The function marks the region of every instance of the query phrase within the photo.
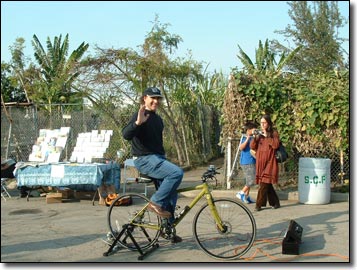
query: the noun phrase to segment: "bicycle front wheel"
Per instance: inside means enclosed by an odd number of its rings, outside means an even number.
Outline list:
[[[208,203],[202,206],[195,216],[193,223],[193,232],[197,243],[205,253],[212,257],[225,260],[239,258],[247,252],[252,246],[255,240],[256,234],[256,225],[255,220],[250,210],[244,205],[237,201],[232,199],[225,198],[223,199],[214,199],[213,202],[219,216],[223,223],[224,231],[221,231],[218,227],[215,221]]]
[[[120,196],[113,201],[109,208],[107,217],[109,229],[113,237],[116,238],[125,226],[127,230],[119,240],[119,244],[125,248],[132,250],[137,250],[140,246],[140,249],[144,250],[153,246],[157,241],[160,235],[161,219],[155,214],[144,209],[150,200],[141,194],[133,193],[127,193],[127,194]],[[128,230],[137,243],[138,247],[133,242],[129,236]]]

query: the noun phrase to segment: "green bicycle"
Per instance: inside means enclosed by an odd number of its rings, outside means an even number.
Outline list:
[[[218,174],[214,166],[210,166],[208,170],[201,176],[202,184],[195,186],[177,189],[178,193],[195,190],[200,190],[197,196],[187,205],[183,209],[178,215],[175,215],[175,221],[170,225],[166,218],[162,218],[147,210],[149,199],[143,195],[135,193],[127,193],[115,199],[109,207],[107,218],[110,232],[115,240],[110,246],[109,250],[102,255],[108,256],[118,244],[122,247],[131,250],[138,251],[141,255],[137,258],[141,260],[148,254],[155,249],[159,247],[158,240],[160,236],[169,239],[175,234],[177,225],[183,220],[189,211],[204,197],[208,200],[197,212],[194,217],[192,229],[195,240],[199,247],[208,255],[214,258],[224,260],[229,260],[239,258],[245,254],[253,245],[256,237],[256,225],[255,220],[250,210],[243,204],[237,200],[228,198],[213,198],[210,188],[207,182],[211,180],[217,181],[215,175]],[[130,197],[130,203],[121,203],[126,201]]]

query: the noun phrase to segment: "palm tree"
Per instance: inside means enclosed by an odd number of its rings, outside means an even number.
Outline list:
[[[41,70],[41,82],[38,87],[38,89],[34,96],[37,101],[43,102],[48,104],[79,101],[77,96],[71,92],[72,85],[75,80],[80,74],[77,68],[81,58],[88,48],[90,46],[83,42],[77,49],[72,52],[68,59],[67,59],[69,43],[68,33],[62,43],[62,36],[55,37],[53,43],[47,37],[47,53],[36,35],[33,36],[32,44],[35,51],[34,55],[36,60],[40,66]]]

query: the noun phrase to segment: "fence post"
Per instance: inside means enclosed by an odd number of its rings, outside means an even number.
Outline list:
[[[227,189],[231,189],[231,183],[230,179],[231,173],[231,137],[228,137],[227,148],[227,179],[226,181],[227,185]]]
[[[339,174],[341,178],[341,183],[343,186],[344,182],[344,177],[345,173],[344,172],[344,167],[343,152],[341,148],[340,153],[340,172]]]

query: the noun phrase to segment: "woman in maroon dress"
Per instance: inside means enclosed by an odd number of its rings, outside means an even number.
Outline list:
[[[257,197],[256,202],[255,210],[260,211],[262,206],[266,206],[267,200],[274,209],[280,208],[280,202],[278,197],[274,189],[273,184],[277,184],[278,180],[278,163],[275,154],[279,146],[279,135],[277,131],[273,129],[273,124],[271,120],[270,115],[263,115],[261,119],[261,132],[256,134],[250,145],[251,149],[256,151],[256,184],[259,184],[259,188]]]

